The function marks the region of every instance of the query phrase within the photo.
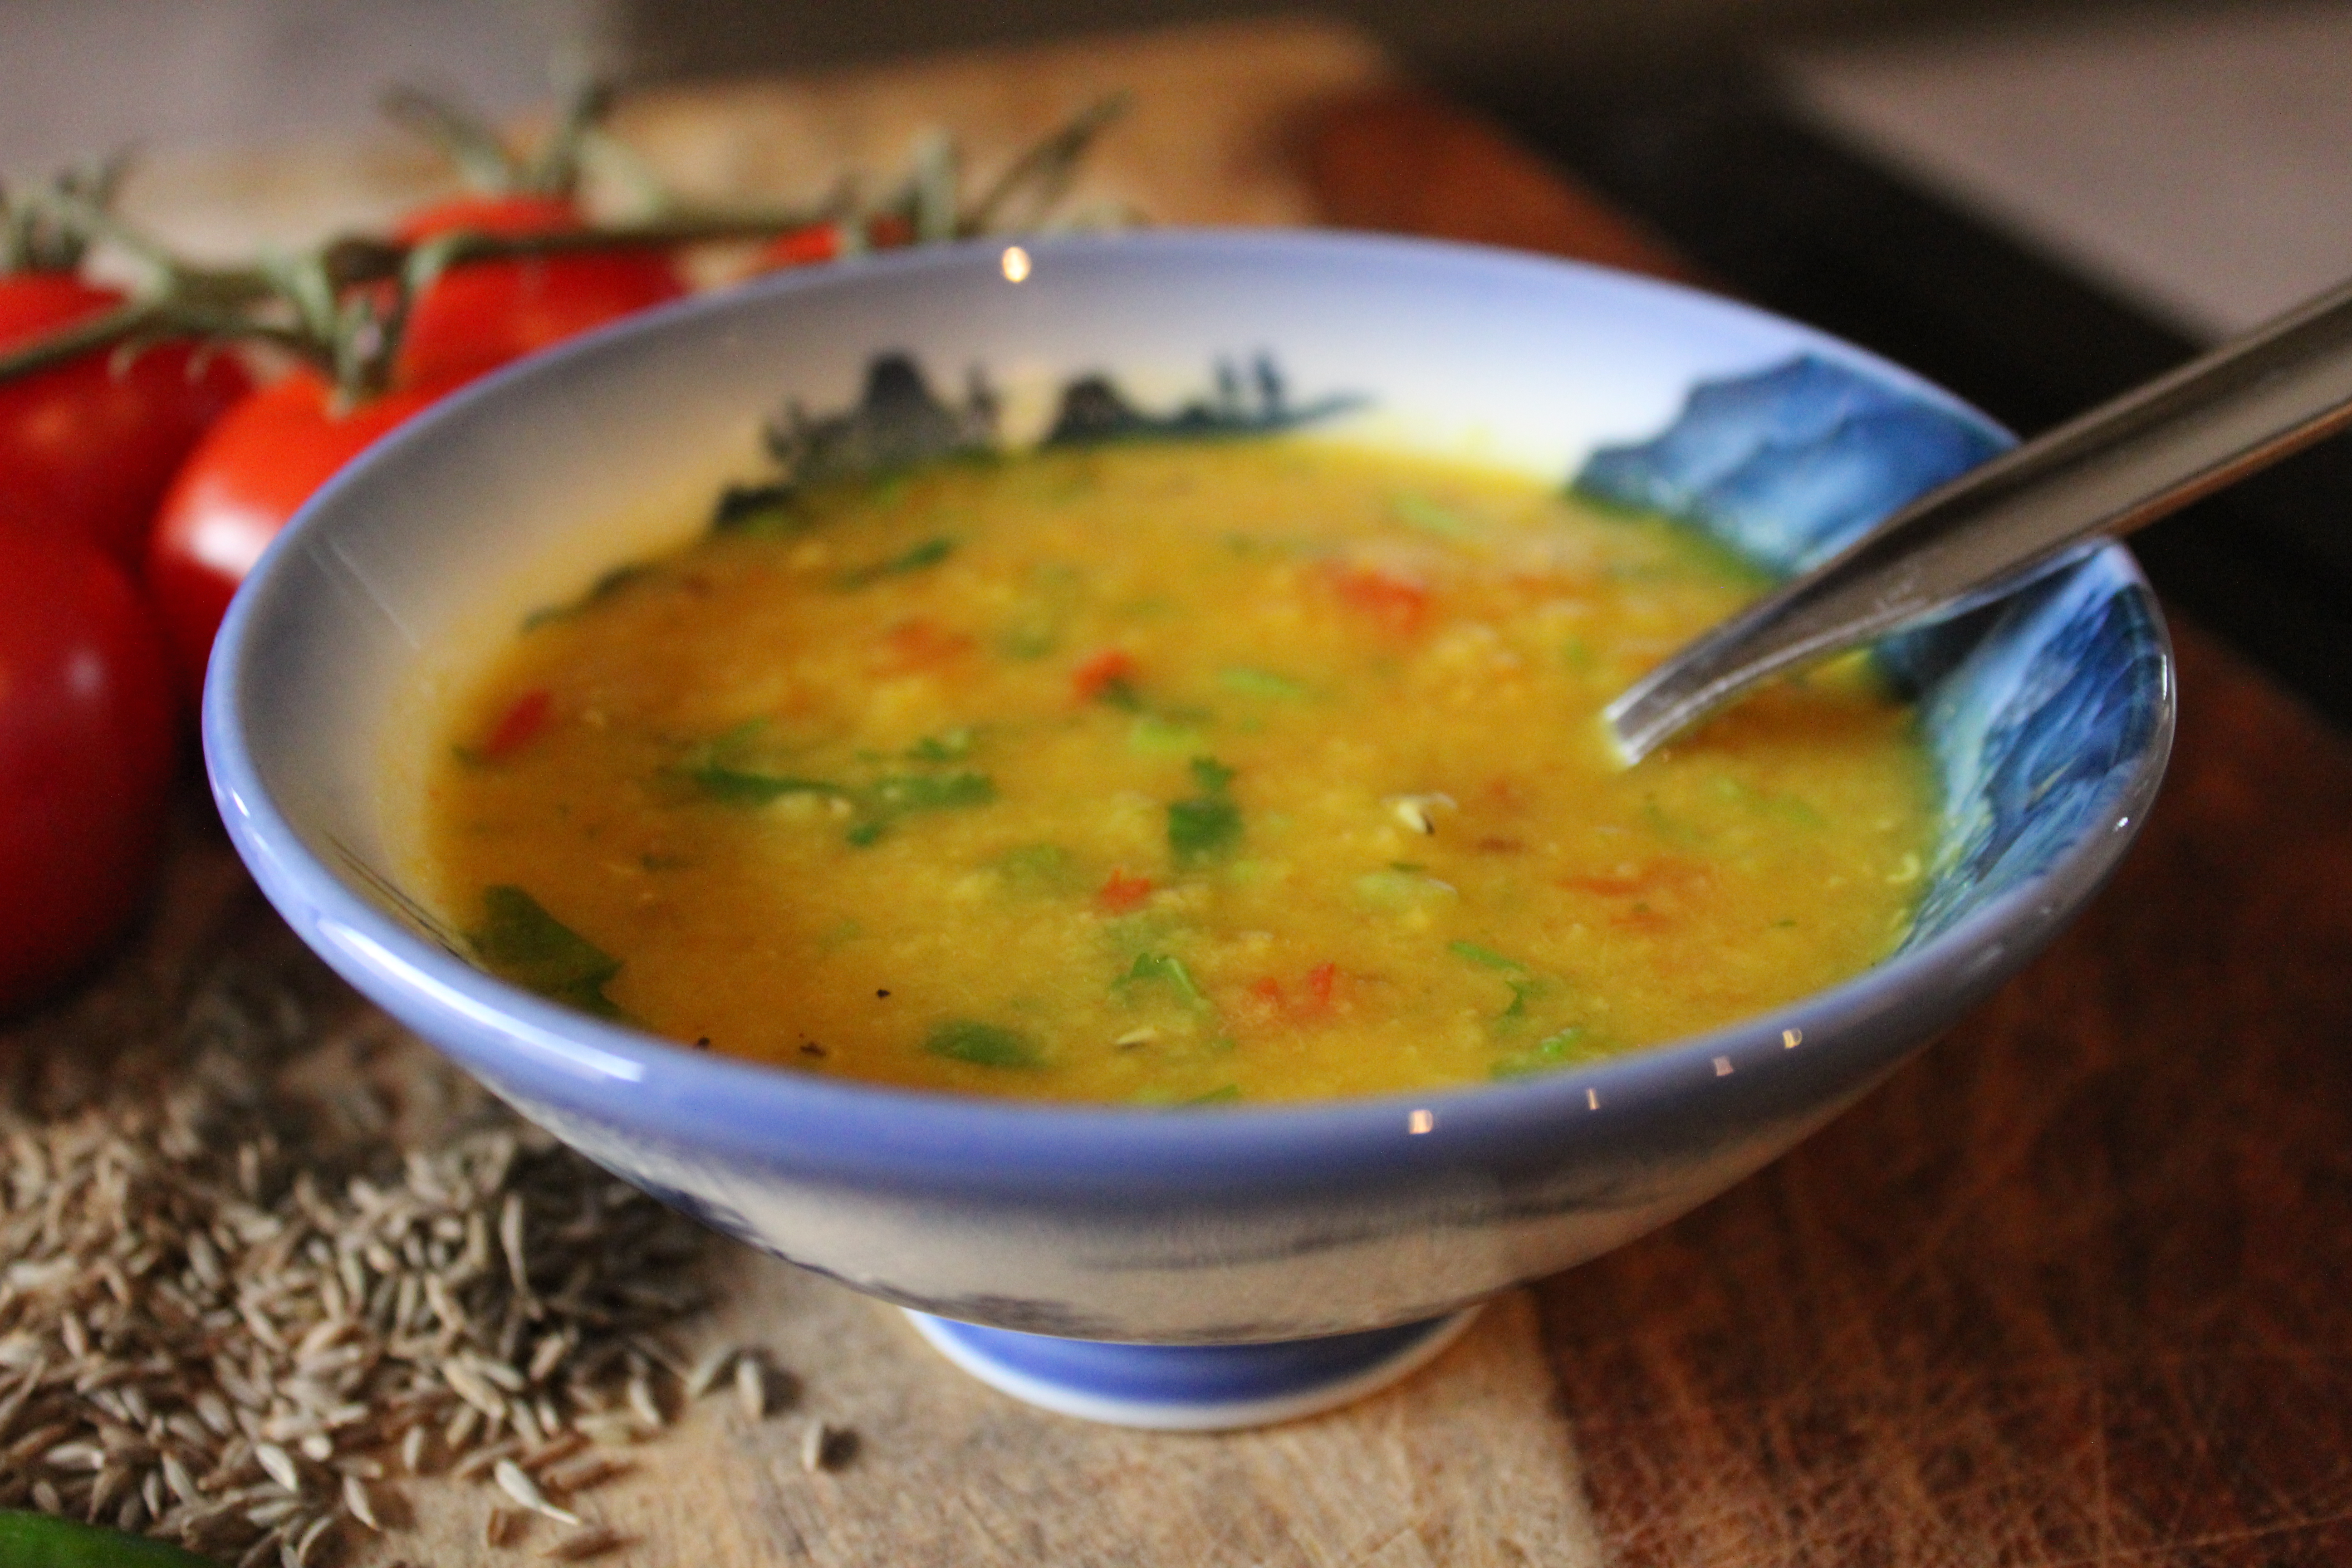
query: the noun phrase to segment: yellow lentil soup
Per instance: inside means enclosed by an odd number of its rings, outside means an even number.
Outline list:
[[[701,1047],[816,1073],[961,1091],[1152,1104],[1276,1101],[1486,1081],[1581,1062],[1750,1015],[1844,977],[1884,956],[1906,929],[1928,832],[1929,783],[1905,710],[1856,663],[1765,694],[1635,771],[1609,763],[1592,715],[1632,676],[1757,591],[1738,564],[1659,520],[1606,514],[1525,478],[1298,439],[1121,444],[959,463],[799,493],[535,617],[456,702],[426,783],[425,852],[434,895],[488,966],[541,991]]]

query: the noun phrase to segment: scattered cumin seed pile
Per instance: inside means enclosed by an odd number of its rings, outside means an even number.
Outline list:
[[[323,1024],[325,988],[282,957],[224,963],[156,1016],[176,1019],[154,1047],[127,1053],[100,1091],[68,1112],[0,1105],[0,1507],[26,1506],[167,1537],[237,1564],[315,1564],[398,1515],[398,1477],[451,1471],[578,1530],[551,1551],[576,1559],[622,1543],[564,1501],[628,1468],[589,1446],[630,1441],[663,1425],[687,1378],[677,1354],[655,1335],[705,1303],[696,1268],[709,1234],[564,1150],[380,1023]],[[748,1408],[759,1363],[738,1378]],[[396,1075],[382,1057],[410,1055]]]

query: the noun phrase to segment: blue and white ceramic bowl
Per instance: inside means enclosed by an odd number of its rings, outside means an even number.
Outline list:
[[[1181,1112],[1018,1103],[864,1086],[694,1053],[532,995],[483,973],[402,891],[403,719],[480,629],[703,525],[718,493],[990,439],[1185,438],[1314,423],[1340,436],[1475,456],[1686,520],[1777,571],[1796,567],[2007,441],[1996,427],[1928,384],[1834,340],[1713,297],[1581,266],[1450,246],[1330,235],[1160,233],[912,252],[779,278],[632,321],[488,380],[404,427],[331,484],[269,552],[226,619],[205,700],[206,754],[223,815],[262,886],[299,933],[358,987],[587,1156],[749,1243],[938,1319],[926,1331],[957,1360],[1029,1398],[1100,1418],[1179,1426],[1241,1425],[1331,1404],[1435,1352],[1469,1305],[1636,1237],[1724,1189],[1839,1112],[2021,967],[2084,903],[2121,857],[2156,792],[2173,727],[2168,646],[2154,603],[2126,553],[2110,547],[1991,609],[1884,647],[1887,668],[1916,687],[1946,797],[1940,841],[1916,932],[1893,958],[1847,983],[1708,1035],[1533,1079],[1402,1098]]]

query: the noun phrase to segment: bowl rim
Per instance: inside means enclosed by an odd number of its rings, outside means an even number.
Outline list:
[[[402,992],[406,1019],[441,1050],[524,1099],[596,1121],[613,1120],[614,1091],[625,1091],[630,1134],[704,1156],[720,1154],[872,1181],[970,1184],[978,1166],[991,1187],[1033,1187],[1116,1164],[1124,1184],[1232,1187],[1301,1168],[1425,1161],[1490,1142],[1559,1141],[1568,1129],[1690,1104],[1691,1090],[1713,1083],[1752,1089],[1751,1069],[1811,1068],[1818,1054],[1783,1047],[1784,1029],[1822,1042],[1877,1040],[1871,1061],[1846,1063],[1843,1077],[1888,1068],[2023,964],[2105,881],[2139,828],[2162,776],[2175,731],[2174,656],[2160,608],[2127,551],[2110,543],[2068,571],[2114,570],[2150,614],[2158,648],[2153,731],[2141,755],[2105,782],[2084,831],[2049,863],[1917,946],[1781,1006],[1600,1061],[1504,1081],[1332,1100],[1171,1109],[966,1094],[822,1077],[753,1060],[713,1055],[552,1003],[466,963],[383,910],[298,832],[269,795],[249,742],[245,710],[260,676],[248,661],[248,637],[281,593],[282,563],[335,518],[344,496],[390,453],[426,441],[486,404],[558,385],[575,368],[631,342],[788,298],[863,287],[866,279],[995,267],[1008,236],[864,257],[849,267],[789,270],[636,314],[480,378],[403,423],[320,488],[268,548],[228,608],[212,657],[202,704],[204,756],[216,802],[240,855],[304,940],[381,1003],[365,976]],[[1407,260],[1511,273],[1533,272],[1677,311],[1759,320],[1790,337],[1792,352],[1817,350],[1958,413],[2007,445],[2014,438],[1994,421],[1911,372],[1818,330],[1696,289],[1573,260],[1450,241],[1337,231],[1175,228],[1111,234],[1018,237],[1039,259],[1080,260],[1098,253],[1161,252],[1169,262],[1235,249],[1292,254],[1300,264]],[[1872,1023],[1934,1001],[1932,1030],[1873,1028]]]

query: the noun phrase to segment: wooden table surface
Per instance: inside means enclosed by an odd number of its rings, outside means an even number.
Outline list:
[[[2352,750],[2193,626],[2179,625],[2181,721],[2169,783],[2137,850],[2084,920],[1994,1001],[1795,1153],[1672,1227],[1503,1300],[1460,1345],[1403,1387],[1333,1415],[1260,1433],[1200,1438],[1113,1432],[1027,1411],[944,1368],[888,1310],[767,1261],[739,1255],[717,1335],[760,1340],[808,1381],[811,1405],[865,1436],[859,1459],[835,1477],[801,1476],[792,1426],[698,1409],[597,1506],[633,1538],[628,1563],[1295,1563],[1315,1564],[2315,1564],[2352,1560]],[[1165,219],[1332,223],[1469,237],[1679,274],[1659,245],[1477,119],[1404,86],[1360,37],[1307,26],[1181,34],[949,61],[824,83],[675,95],[634,109],[623,132],[715,187],[773,187],[811,146],[869,162],[924,118],[1016,138],[1100,85],[1135,86],[1145,107],[1097,176]],[[482,1562],[479,1489],[421,1487],[411,1526],[353,1561]],[[207,177],[240,190],[257,230],[299,209],[300,173],[189,169],[149,209],[195,231],[223,221]],[[219,884],[217,841],[190,849],[181,884]]]
[[[1580,1459],[1603,1559],[1629,1564],[2315,1564],[2352,1563],[2352,745],[2209,636],[2176,616],[2180,726],[2163,796],[2118,877],[2051,952],[1885,1087],[1788,1157],[1673,1226],[1536,1287],[1546,1352]],[[1310,163],[1330,221],[1475,237],[1683,275],[1592,198],[1443,104],[1412,99],[1348,107],[1328,123]]]

